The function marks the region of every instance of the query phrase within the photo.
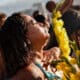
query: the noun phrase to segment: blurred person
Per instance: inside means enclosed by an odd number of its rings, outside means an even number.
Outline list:
[[[48,32],[48,27],[42,25],[30,16],[23,13],[16,13],[7,18],[4,24],[0,30],[0,38],[1,36],[0,43],[0,56],[1,54],[0,62],[0,66],[2,66],[2,68],[0,68],[0,80],[50,80],[48,79],[52,80],[56,78],[58,79],[56,80],[61,80],[58,76],[54,74],[51,70],[50,64],[47,65],[47,68],[49,65],[49,67],[47,70],[44,66],[44,63],[49,63],[50,60],[58,59],[60,54],[60,49],[56,47],[49,49],[51,50],[45,51],[43,49],[46,45],[50,36]],[[45,70],[43,69],[44,67],[45,69]]]
[[[68,33],[70,40],[75,40],[78,46],[79,49],[80,47],[80,38],[79,40],[80,36],[80,15],[79,6],[78,8],[74,8],[77,6],[72,6],[74,7],[69,7],[71,8],[67,11],[65,13],[62,17],[63,21],[64,21],[64,25]]]
[[[64,2],[62,3],[63,4],[59,6],[58,10],[61,11],[62,15],[63,14],[72,6],[73,0],[64,0]],[[47,5],[45,6],[47,10],[51,13],[52,13],[56,6],[56,5],[55,1],[49,1],[45,4]]]
[[[4,24],[6,17],[7,17],[5,13],[0,13],[0,27]]]
[[[7,16],[6,15],[5,13],[0,13],[0,28],[1,28],[5,21]],[[0,54],[0,78],[4,72],[4,67],[3,61],[1,53]],[[3,70],[1,70],[2,68]],[[1,38],[0,37],[0,39],[1,39]],[[1,77],[0,79],[1,80]]]
[[[64,26],[66,29],[69,37],[69,36],[70,40],[74,40],[74,39],[72,39],[71,35],[72,36],[72,34],[73,32],[76,32],[78,26],[79,27],[80,26],[80,19],[79,19],[80,17],[79,14],[78,14],[79,12],[77,10],[79,10],[79,6],[77,7],[76,6],[72,6],[73,0],[66,0],[60,7],[58,10],[60,10],[63,16],[62,16],[62,18],[64,22]],[[55,35],[51,25],[51,26],[49,31],[51,35],[51,38],[49,44],[47,45],[47,48],[51,48],[51,47],[55,46],[55,43],[54,42],[56,42],[56,46],[59,45],[57,44],[56,37],[54,37]],[[56,7],[56,3],[54,1],[49,1],[46,3],[46,8],[49,12],[52,13],[53,9]],[[77,8],[77,10],[75,9],[71,8],[74,7]],[[77,42],[79,42],[78,40]],[[79,44],[78,44],[79,47]],[[79,28],[78,28],[79,29]],[[55,38],[55,39],[54,38]],[[77,39],[76,39],[77,40]],[[55,40],[55,41],[54,40]]]

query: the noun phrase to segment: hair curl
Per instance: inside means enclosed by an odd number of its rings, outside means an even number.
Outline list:
[[[7,74],[7,77],[11,77],[12,76],[20,69],[29,63],[28,61],[30,60],[28,58],[30,53],[33,53],[31,52],[30,51],[30,46],[27,42],[26,39],[27,39],[25,35],[26,32],[27,34],[27,27],[26,27],[27,25],[25,20],[23,16],[22,17],[22,13],[16,13],[12,15],[13,16],[8,17],[6,21],[5,22],[5,23],[2,27],[0,32],[1,40],[1,47],[3,51],[3,55],[5,60],[5,64],[8,76]],[[23,44],[26,43],[26,46]],[[27,61],[23,60],[26,59],[27,59]]]

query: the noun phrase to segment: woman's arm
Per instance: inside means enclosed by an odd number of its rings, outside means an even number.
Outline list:
[[[44,76],[41,70],[40,69],[39,70],[37,66],[36,68],[36,65],[32,63],[33,64],[31,64],[28,66],[17,72],[17,74],[15,74],[15,76],[11,79],[9,80],[45,80],[44,77]]]

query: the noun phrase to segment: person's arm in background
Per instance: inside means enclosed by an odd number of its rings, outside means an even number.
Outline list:
[[[57,9],[60,10],[63,15],[72,5],[73,1],[74,0],[65,0],[62,5]],[[46,8],[51,14],[53,11],[54,8],[55,10],[56,4],[54,1],[48,1],[46,4]]]
[[[63,15],[72,5],[73,1],[74,0],[65,0],[63,4],[60,8],[59,10],[60,10]]]

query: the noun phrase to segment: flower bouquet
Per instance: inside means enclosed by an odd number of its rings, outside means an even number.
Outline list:
[[[52,18],[53,31],[55,32],[55,34],[56,38],[59,45],[59,47],[61,50],[60,60],[52,61],[51,62],[52,66],[53,64],[57,70],[61,70],[63,73],[62,80],[76,80],[74,79],[79,80],[80,80],[80,51],[77,46],[75,41],[70,41],[65,28],[63,27],[64,25],[64,21],[61,19],[62,15],[60,11],[58,11],[58,9],[60,6],[61,4],[62,6],[63,1],[64,0],[61,1],[57,4],[55,10],[54,8],[52,15],[53,13]],[[71,48],[73,49],[75,56],[73,57],[70,56]]]

